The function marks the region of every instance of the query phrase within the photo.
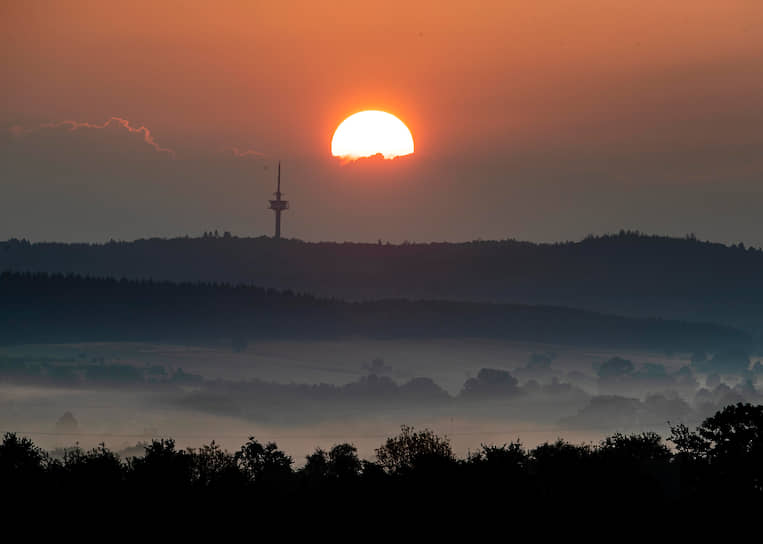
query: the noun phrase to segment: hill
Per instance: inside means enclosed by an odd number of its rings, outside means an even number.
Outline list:
[[[732,347],[750,347],[752,340],[745,332],[725,326],[656,319],[637,319],[557,307],[467,302],[389,300],[349,302],[256,287],[201,283],[179,283],[88,278],[72,276],[7,272],[0,274],[0,344],[100,341],[180,341],[190,343],[230,341],[234,348],[244,347],[248,341],[260,338],[334,338],[353,336],[393,338],[475,337],[563,344],[638,347],[675,350],[717,350]]]
[[[0,243],[0,270],[47,272],[173,281],[246,283],[354,300],[392,298],[459,300],[566,306],[624,315],[720,322],[759,334],[763,327],[763,250],[698,241],[692,237],[676,238],[642,235],[634,231],[587,239],[577,242],[538,244],[511,240],[457,243],[403,244],[313,243],[265,238],[241,238],[229,235],[194,238],[154,239],[98,244],[31,243],[15,240]]]

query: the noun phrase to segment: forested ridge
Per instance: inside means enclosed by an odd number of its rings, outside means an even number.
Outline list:
[[[749,334],[734,328],[710,324],[657,319],[636,319],[559,307],[425,300],[415,301],[399,299],[352,302],[244,285],[201,283],[180,283],[86,277],[71,275],[5,272],[0,275],[0,344],[96,341],[145,341],[230,342],[236,347],[258,338],[333,338],[353,336],[393,338],[476,337],[565,344],[643,347],[678,350],[717,350],[730,347],[751,348],[753,340]]]
[[[660,317],[717,322],[741,327],[756,334],[763,330],[763,252],[757,248],[700,241],[693,237],[675,238],[624,231],[617,234],[587,238],[581,241],[545,244],[509,240],[456,243],[310,243],[301,241],[237,237],[229,234],[205,233],[203,237],[159,238],[97,244],[33,243],[21,240],[0,241],[0,269],[161,280],[242,283],[351,299],[400,298],[462,300],[558,305],[640,317]]]

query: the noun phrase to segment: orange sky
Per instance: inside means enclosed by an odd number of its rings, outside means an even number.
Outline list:
[[[750,195],[760,198],[763,169],[763,3],[756,1],[646,1],[562,0],[543,2],[287,2],[227,1],[40,2],[5,2],[0,9],[0,45],[3,51],[0,123],[7,128],[71,120],[101,124],[115,115],[148,128],[160,144],[178,152],[174,167],[163,166],[153,190],[191,205],[200,228],[230,224],[247,234],[257,234],[268,222],[247,223],[246,210],[231,203],[211,204],[202,180],[180,188],[193,162],[207,158],[206,168],[227,171],[218,161],[235,146],[292,162],[292,198],[307,201],[323,193],[367,219],[359,230],[350,216],[339,222],[332,207],[290,210],[288,235],[305,238],[428,239],[517,236],[535,239],[559,239],[625,227],[681,234],[692,230],[710,238],[762,243],[763,217],[749,209]],[[417,146],[414,165],[389,167],[380,180],[363,183],[366,173],[336,169],[328,157],[332,131],[345,116],[362,109],[382,109],[398,115],[411,128]],[[9,187],[14,209],[25,206],[29,183],[38,183],[44,195],[56,168],[34,172],[14,163]],[[38,223],[26,227],[20,214],[0,223],[0,239],[12,235],[55,238],[70,219],[61,215],[55,228]],[[96,239],[107,229],[127,238],[150,234],[124,220],[122,224],[99,227],[99,217],[73,222],[69,236]],[[193,224],[176,210],[165,208],[166,220],[149,222],[158,234],[185,233]],[[633,213],[628,202],[650,202],[669,215],[685,203],[688,189],[693,212],[671,219]],[[403,188],[430,199],[429,217],[412,217],[416,210],[398,204]],[[108,187],[105,194],[120,193],[148,217],[159,208],[141,208],[147,199],[141,188]],[[96,176],[86,154],[65,169]],[[233,165],[224,192],[244,191],[245,180],[235,178]],[[2,152],[8,161],[23,156],[15,142]],[[52,143],[28,139],[25,144],[47,154]],[[258,198],[273,189],[264,186],[242,196]],[[569,195],[580,195],[577,214],[569,205]],[[488,208],[478,207],[483,194],[491,194]],[[718,208],[706,207],[713,190]],[[158,177],[156,168],[141,175]]]

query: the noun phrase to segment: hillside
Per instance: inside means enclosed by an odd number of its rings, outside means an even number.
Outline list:
[[[636,319],[558,307],[464,302],[389,300],[348,302],[249,286],[100,279],[58,275],[3,273],[0,277],[0,343],[9,344],[96,341],[179,341],[191,343],[231,342],[235,349],[257,338],[337,338],[353,336],[384,338],[441,338],[476,337],[576,345],[639,347],[672,350],[716,350],[731,347],[751,347],[751,336],[739,330],[719,325],[655,319]]]
[[[309,243],[293,240],[205,236],[201,238],[154,239],[98,244],[31,243],[15,240],[0,243],[0,270],[48,272],[175,281],[245,283],[351,299],[405,298],[483,301],[568,306],[624,315],[718,322],[744,328],[758,335],[763,328],[763,256],[762,250],[699,241],[692,238],[668,238],[625,232],[616,235],[590,238],[577,242],[538,244],[510,240],[462,243],[405,244]]]

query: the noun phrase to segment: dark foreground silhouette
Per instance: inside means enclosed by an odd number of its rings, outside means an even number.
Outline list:
[[[72,504],[110,504],[121,499],[143,505],[162,504],[167,508],[192,503],[244,509],[250,512],[271,510],[290,513],[305,510],[331,515],[362,511],[383,516],[398,515],[406,509],[430,507],[456,508],[462,511],[498,509],[507,513],[525,509],[554,512],[566,509],[584,509],[593,512],[638,508],[641,513],[650,510],[760,504],[763,493],[763,406],[740,404],[728,406],[703,422],[695,431],[681,425],[671,427],[670,449],[659,435],[650,432],[630,435],[616,434],[595,445],[576,445],[560,440],[528,450],[516,442],[499,446],[486,445],[463,460],[454,456],[448,439],[426,430],[418,431],[405,426],[376,450],[376,461],[360,460],[352,444],[339,444],[327,451],[319,449],[307,457],[304,467],[294,470],[294,460],[272,443],[264,444],[252,437],[235,453],[226,452],[213,442],[198,449],[179,450],[172,439],[155,440],[145,446],[145,456],[122,459],[103,446],[87,451],[76,448],[67,450],[62,459],[53,459],[27,439],[8,432],[0,446],[0,483],[5,494],[21,501],[63,497]]]

